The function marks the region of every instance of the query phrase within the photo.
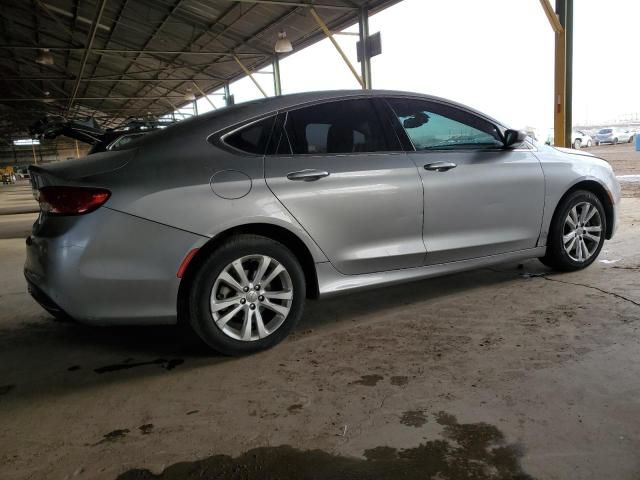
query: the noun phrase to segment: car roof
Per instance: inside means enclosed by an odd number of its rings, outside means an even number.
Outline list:
[[[188,133],[194,133],[202,128],[208,134],[276,113],[280,111],[324,101],[355,98],[399,97],[414,98],[442,103],[471,112],[503,128],[507,128],[503,123],[483,113],[465,105],[446,99],[431,95],[395,90],[362,90],[334,90],[296,93],[245,102],[209,112],[176,123],[160,131],[151,133],[128,144],[125,148],[144,145],[163,137],[168,138]]]

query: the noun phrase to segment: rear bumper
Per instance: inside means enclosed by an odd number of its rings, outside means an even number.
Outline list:
[[[119,212],[104,207],[85,216],[46,220],[43,227],[34,227],[34,234],[27,239],[27,253],[24,271],[33,298],[55,316],[68,316],[82,323],[109,325],[120,324],[175,324],[177,317],[177,299],[179,283],[176,273],[186,253],[204,243],[207,238]]]

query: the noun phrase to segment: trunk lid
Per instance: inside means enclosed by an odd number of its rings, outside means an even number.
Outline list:
[[[111,151],[99,153],[78,159],[64,161],[43,165],[30,165],[29,172],[31,176],[31,181],[33,189],[39,189],[45,186],[56,185],[77,185],[84,180],[94,176],[112,172],[122,168],[132,161],[137,151],[138,150],[132,149],[120,151]]]

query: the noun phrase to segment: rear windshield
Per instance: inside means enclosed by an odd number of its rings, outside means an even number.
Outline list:
[[[597,133],[602,134],[607,134],[612,133],[612,129],[608,128],[604,129],[602,129]]]

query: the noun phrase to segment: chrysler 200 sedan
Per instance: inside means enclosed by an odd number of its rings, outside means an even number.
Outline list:
[[[532,257],[561,272],[590,266],[615,230],[620,188],[608,163],[589,154],[545,146],[477,111],[441,98],[393,91],[342,91],[290,95],[241,104],[190,119],[115,149],[76,160],[31,168],[32,184],[42,210],[27,241],[26,277],[32,296],[53,315],[95,324],[142,324],[187,322],[208,345],[224,354],[243,354],[271,347],[283,339],[301,318],[305,299],[425,278]]]

